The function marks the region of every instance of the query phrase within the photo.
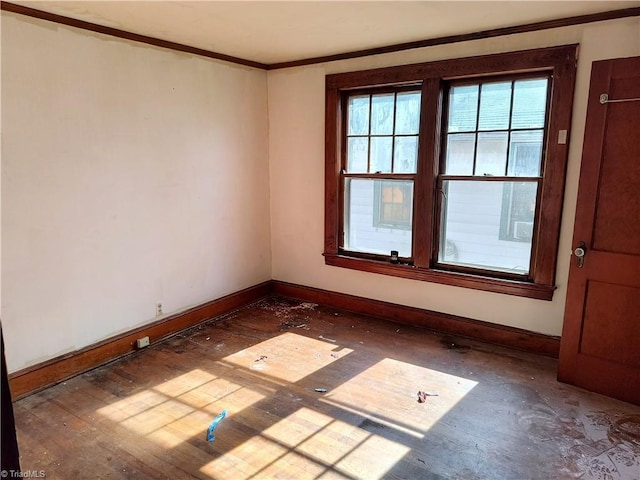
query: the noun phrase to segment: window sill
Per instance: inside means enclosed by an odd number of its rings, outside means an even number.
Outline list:
[[[492,292],[550,301],[556,288],[554,285],[545,285],[513,280],[500,279],[447,271],[429,269],[407,265],[393,264],[386,262],[334,254],[324,253],[325,264],[345,268],[417,280]]]

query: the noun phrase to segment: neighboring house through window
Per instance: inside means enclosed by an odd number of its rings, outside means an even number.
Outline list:
[[[397,230],[411,230],[412,224],[411,218],[413,206],[413,185],[409,182],[387,180],[374,182],[374,203],[375,213],[373,226],[379,228],[387,228]]]

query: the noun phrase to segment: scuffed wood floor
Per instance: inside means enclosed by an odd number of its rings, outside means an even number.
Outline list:
[[[640,408],[556,382],[555,360],[461,339],[449,338],[423,330],[284,299],[268,299],[16,402],[15,411],[23,470],[43,471],[48,479],[317,479],[572,479],[625,480],[640,479]],[[207,442],[206,431],[213,418],[224,410],[229,412],[214,431],[215,441]],[[418,404],[417,391],[439,393]]]

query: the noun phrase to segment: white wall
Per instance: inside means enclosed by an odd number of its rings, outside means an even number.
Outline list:
[[[269,113],[269,156],[271,191],[272,277],[280,280],[453,314],[553,335],[561,335],[575,206],[591,64],[595,60],[640,55],[640,19],[631,18],[457,44],[268,72]],[[536,300],[398,278],[328,266],[323,260],[324,163],[324,78],[326,74],[388,66],[565,44],[581,43],[569,157],[568,175],[558,262],[557,290],[552,301]]]
[[[9,371],[20,369],[155,320],[156,302],[161,302],[166,314],[231,293],[270,279],[270,250],[267,88],[266,72],[156,48],[2,12],[2,318]]]

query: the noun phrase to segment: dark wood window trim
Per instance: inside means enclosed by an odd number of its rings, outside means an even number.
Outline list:
[[[465,58],[331,75],[326,76],[325,161],[325,264],[400,277],[538,299],[551,300],[555,289],[555,277],[567,161],[568,145],[574,90],[578,45],[563,46]],[[443,103],[443,82],[485,76],[518,74],[529,72],[548,72],[553,78],[543,170],[544,179],[540,193],[540,202],[542,206],[536,219],[541,227],[537,229],[532,248],[532,278],[526,281],[517,279],[497,278],[479,273],[453,272],[435,268],[433,258],[434,205],[437,200],[435,185],[439,164],[441,135],[440,131]],[[415,181],[414,225],[421,225],[420,235],[414,235],[413,264],[391,264],[387,259],[368,256],[355,256],[341,249],[342,215],[344,205],[341,193],[342,145],[342,124],[341,99],[344,92],[366,88],[410,84],[422,84],[421,127],[419,141],[419,166]],[[559,142],[560,131],[566,131],[566,142]]]

